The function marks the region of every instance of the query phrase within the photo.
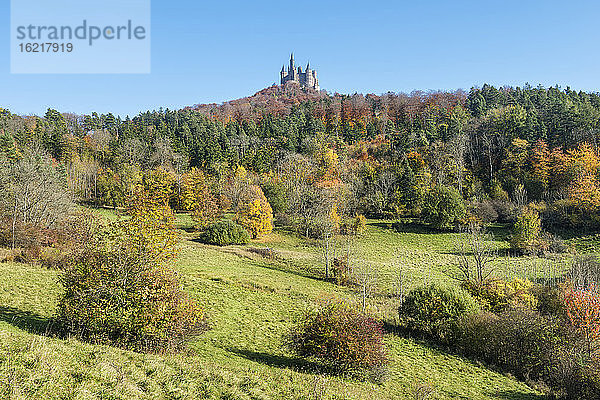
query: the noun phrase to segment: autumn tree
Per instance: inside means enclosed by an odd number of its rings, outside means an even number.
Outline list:
[[[512,230],[511,245],[514,249],[521,251],[531,251],[538,247],[540,243],[541,225],[541,220],[538,212],[533,208],[528,206],[523,208],[520,214],[515,222]]]
[[[182,180],[182,191],[181,196],[183,205],[187,210],[191,210],[191,215],[196,225],[197,229],[202,230],[212,223],[222,214],[222,210],[219,199],[213,193],[210,186],[209,179],[204,172],[196,168],[192,168],[189,172],[183,175]]]
[[[600,348],[600,295],[594,285],[586,287],[577,287],[571,283],[566,285],[563,293],[566,312],[570,322],[575,328],[584,338],[589,357],[595,354]]]
[[[273,228],[273,215],[271,207],[264,194],[259,186],[251,185],[238,207],[235,218],[236,222],[248,230],[254,238],[270,233]]]
[[[68,265],[61,279],[65,290],[58,307],[58,319],[67,331],[88,340],[118,345],[133,350],[167,351],[181,348],[190,335],[200,333],[205,327],[205,315],[203,310],[181,290],[179,279],[170,264],[176,254],[176,232],[173,225],[173,213],[162,198],[154,198],[145,191],[140,191],[128,208],[131,217],[111,223],[105,230],[98,233]]]
[[[143,175],[142,182],[145,189],[154,200],[162,204],[168,205],[175,192],[175,177],[173,173],[163,168],[158,168],[147,172]]]
[[[600,183],[598,179],[600,163],[600,159],[594,150],[588,145],[584,143],[579,145],[577,149],[570,150],[568,154],[570,158],[571,170],[575,172],[576,176],[569,186],[568,192],[569,198],[575,206],[586,211],[595,211],[600,205]]]

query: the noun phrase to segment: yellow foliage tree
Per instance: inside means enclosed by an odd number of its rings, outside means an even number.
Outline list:
[[[569,186],[569,199],[578,207],[589,211],[593,211],[600,207],[600,184],[598,180],[598,174],[600,166],[600,159],[592,147],[585,143],[579,145],[577,149],[569,150],[568,155],[569,165],[569,169],[575,173],[575,177]]]
[[[597,178],[591,174],[582,174],[569,186],[569,199],[578,207],[585,210],[593,211],[600,206],[600,187]]]
[[[182,194],[181,192],[182,203],[186,210],[191,210],[191,215],[196,225],[196,228],[200,230],[204,229],[218,218],[222,212],[218,199],[211,192],[209,185],[208,177],[200,170],[192,167],[191,171],[184,175],[182,179]]]
[[[248,230],[252,235],[254,239],[262,235],[270,233],[273,228],[273,216],[272,209],[260,187],[252,185],[250,189],[247,199],[241,201],[236,214],[236,222]]]
[[[162,204],[169,204],[169,202],[174,193],[176,179],[174,174],[162,168],[158,168],[156,169],[145,173],[142,179],[143,184],[145,189],[154,200]]]

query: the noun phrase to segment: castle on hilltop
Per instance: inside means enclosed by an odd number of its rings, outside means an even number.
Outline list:
[[[294,82],[298,83],[301,87],[306,88],[310,88],[319,91],[319,84],[316,71],[310,69],[310,63],[307,64],[306,70],[302,72],[302,66],[295,67],[294,57],[292,52],[290,59],[289,70],[285,70],[287,69],[283,65],[280,73],[281,79],[281,86],[288,82]]]

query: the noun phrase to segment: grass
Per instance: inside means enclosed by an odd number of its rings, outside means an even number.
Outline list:
[[[186,353],[175,355],[143,354],[45,335],[61,291],[58,281],[58,272],[34,266],[12,263],[0,264],[0,398],[19,399],[39,398],[50,399],[400,399],[411,398],[414,384],[428,384],[435,388],[435,399],[542,399],[541,395],[523,383],[468,360],[414,340],[388,334],[386,340],[391,361],[389,378],[382,385],[319,373],[319,365],[295,357],[284,348],[282,339],[296,316],[310,303],[327,296],[355,298],[353,290],[321,280],[320,251],[315,242],[302,240],[281,230],[245,246],[214,247],[193,242],[193,234],[183,233],[176,269],[180,272],[185,290],[207,309],[212,329],[191,342]],[[383,317],[392,318],[394,302],[383,295],[391,290],[395,268],[403,264],[411,286],[421,284],[426,276],[433,280],[447,280],[444,270],[453,262],[452,246],[456,233],[397,232],[380,221],[370,221],[366,235],[356,243],[355,252],[363,260],[377,266],[379,298],[371,301],[371,307]],[[263,259],[248,248],[265,246],[273,248],[278,256],[275,260]],[[178,216],[177,222],[180,227],[190,226],[189,216]],[[507,256],[502,265],[518,262]],[[519,263],[533,263],[531,259],[518,259]],[[101,210],[102,215],[113,218],[106,210]]]

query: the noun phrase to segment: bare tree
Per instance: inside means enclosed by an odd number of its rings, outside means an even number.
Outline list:
[[[10,216],[11,224],[11,248],[16,247],[16,228],[18,223],[35,225],[42,228],[50,228],[62,218],[66,217],[74,205],[66,188],[66,182],[52,165],[49,156],[38,152],[26,151],[21,159],[15,162],[11,162],[7,160],[0,160],[0,209],[4,215]]]
[[[376,289],[377,281],[377,271],[372,264],[362,259],[354,270],[354,280],[358,286],[360,290],[360,294],[362,302],[362,311],[365,312],[366,310],[367,299],[372,296]]]
[[[527,192],[523,184],[518,184],[513,193],[513,199],[519,208],[523,208],[527,203]]]
[[[153,144],[153,151],[149,158],[149,168],[155,168],[162,167],[169,170],[173,170],[176,163],[177,154],[173,148],[170,140],[167,138],[157,137]]]
[[[394,271],[392,287],[392,296],[399,300],[400,307],[403,303],[405,295],[405,286],[406,286],[403,263],[398,262],[396,268],[392,271]]]
[[[567,278],[572,282],[575,287],[587,290],[591,288],[596,288],[600,283],[600,263],[595,255],[591,254],[584,254],[582,255],[576,255],[573,260],[570,269],[567,273]]]
[[[332,231],[328,231],[323,234],[322,245],[323,257],[325,269],[325,279],[327,280],[329,279],[335,258],[336,250],[336,244],[335,237]]]
[[[458,272],[450,274],[451,277],[460,281],[471,282],[480,284],[491,278],[494,272],[493,263],[497,257],[497,246],[494,244],[492,235],[485,231],[483,227],[472,223],[466,230],[464,238],[456,243],[456,247],[458,260],[457,261]]]

